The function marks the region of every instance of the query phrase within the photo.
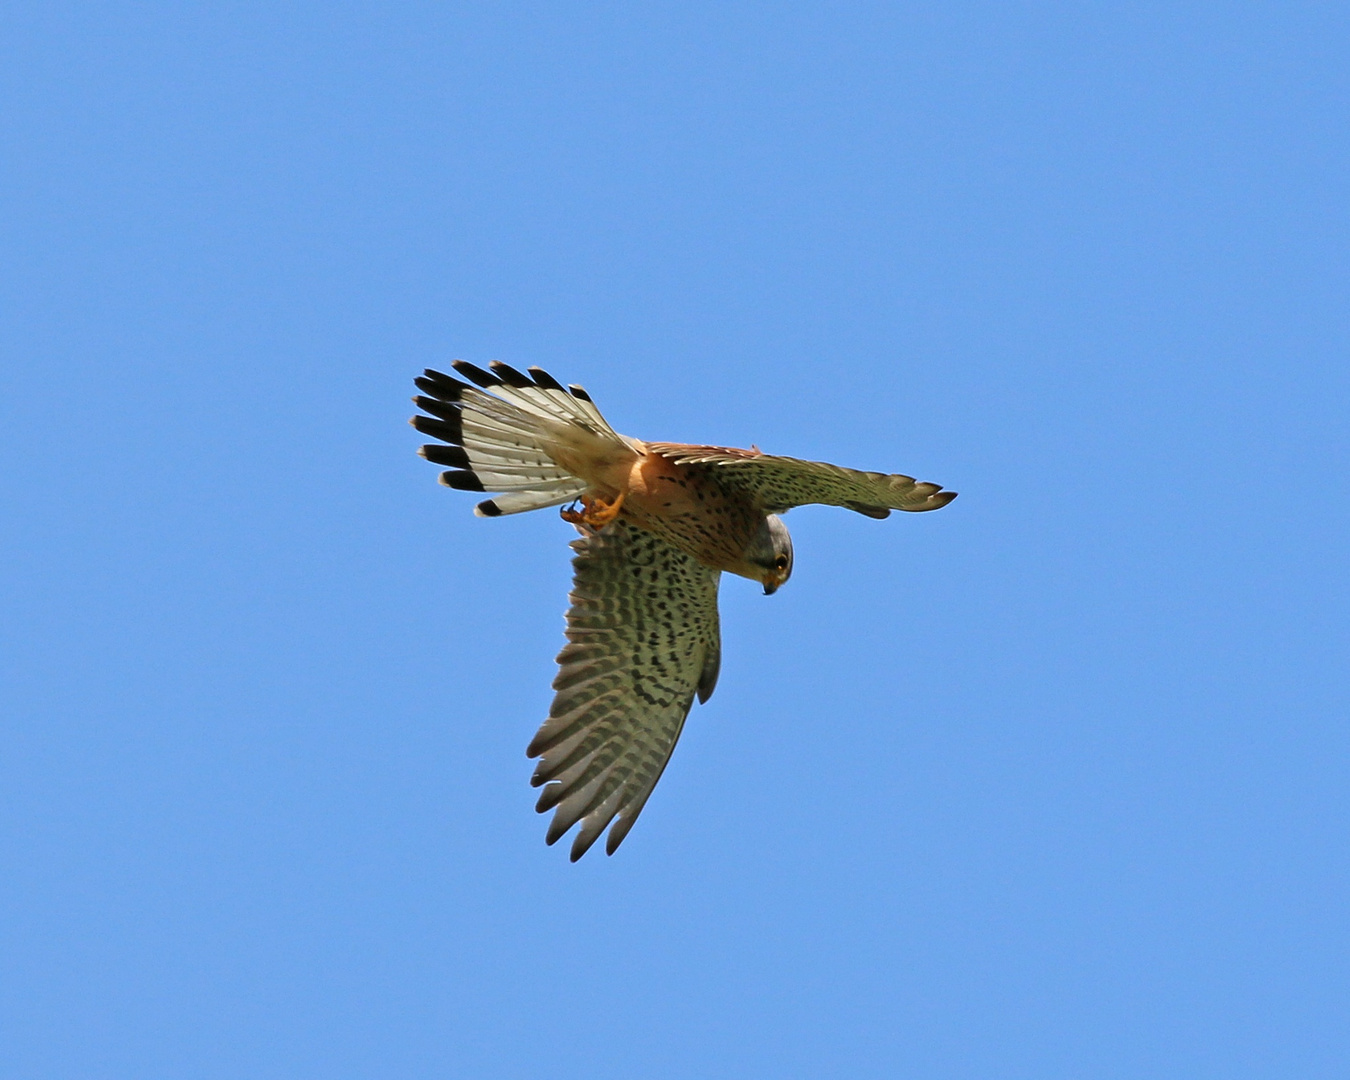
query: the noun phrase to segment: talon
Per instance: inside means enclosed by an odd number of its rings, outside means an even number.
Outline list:
[[[581,500],[574,500],[565,507],[560,509],[560,516],[563,520],[573,524],[583,524],[585,521],[585,498]],[[578,512],[575,508],[579,501],[581,501],[583,506],[583,512]]]
[[[576,502],[560,510],[560,517],[570,523],[587,526],[598,531],[610,523],[618,516],[625,496],[621,492],[611,503],[588,495],[581,496],[579,500],[582,508],[580,512],[572,508]]]

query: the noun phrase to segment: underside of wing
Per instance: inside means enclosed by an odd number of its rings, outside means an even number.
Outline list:
[[[885,518],[892,509],[917,512],[939,509],[955,499],[957,493],[943,490],[940,485],[920,482],[907,475],[852,470],[827,463],[763,454],[755,450],[663,443],[647,443],[648,449],[678,463],[716,466],[718,482],[752,493],[767,512],[782,512],[796,506],[811,504],[840,505],[871,517]]]
[[[566,630],[567,644],[559,655],[554,699],[549,716],[527,749],[528,756],[540,758],[531,783],[544,786],[536,809],[555,812],[545,839],[552,845],[578,821],[582,824],[570,850],[573,862],[584,854],[612,821],[605,848],[612,855],[631,828],[668,762],[695,697],[705,702],[715,686],[721,655],[716,594],[720,575],[656,536],[619,520],[574,542],[574,583]]]

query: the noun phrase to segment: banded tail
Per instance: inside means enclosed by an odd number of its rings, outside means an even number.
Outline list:
[[[476,505],[475,515],[493,517],[568,503],[587,491],[587,482],[558,464],[555,456],[561,449],[577,456],[634,452],[629,442],[610,427],[581,386],[563,386],[538,367],[530,367],[528,376],[496,360],[489,365],[491,373],[464,361],[453,361],[453,368],[476,386],[430,369],[414,381],[423,394],[412,399],[427,415],[414,416],[410,422],[419,431],[442,442],[421,446],[418,454],[430,461],[450,468],[439,477],[441,484],[458,490],[504,493]]]

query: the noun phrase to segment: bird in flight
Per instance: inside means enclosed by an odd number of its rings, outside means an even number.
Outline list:
[[[497,494],[476,506],[476,515],[489,518],[557,505],[582,536],[572,542],[574,582],[550,713],[526,750],[538,763],[530,783],[542,789],[536,810],[555,811],[545,838],[550,846],[580,821],[570,858],[578,860],[610,825],[605,850],[612,855],[633,826],[671,756],[695,697],[705,703],[715,689],[721,661],[717,591],[722,571],[750,578],[771,594],[787,581],[794,565],[791,538],[778,513],[812,502],[844,507],[873,518],[886,518],[893,509],[916,512],[940,509],[957,495],[904,475],[866,472],[744,449],[645,441],[619,434],[606,422],[582,386],[564,386],[536,366],[524,373],[497,361],[484,370],[463,360],[452,365],[463,380],[429,369],[415,381],[422,394],[412,399],[424,414],[411,418],[415,429],[439,441],[420,447],[421,457],[447,468],[439,482],[455,489]]]

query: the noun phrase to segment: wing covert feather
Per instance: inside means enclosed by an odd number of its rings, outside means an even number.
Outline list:
[[[572,845],[571,860],[579,859],[612,821],[605,850],[612,854],[636,820],[671,755],[696,694],[703,701],[712,693],[721,652],[716,594],[720,575],[651,533],[633,527],[620,520],[574,541],[574,581],[551,713],[527,748],[528,756],[540,758],[531,783],[544,786],[536,809],[555,811],[546,838],[551,845],[579,821],[583,824]]]

